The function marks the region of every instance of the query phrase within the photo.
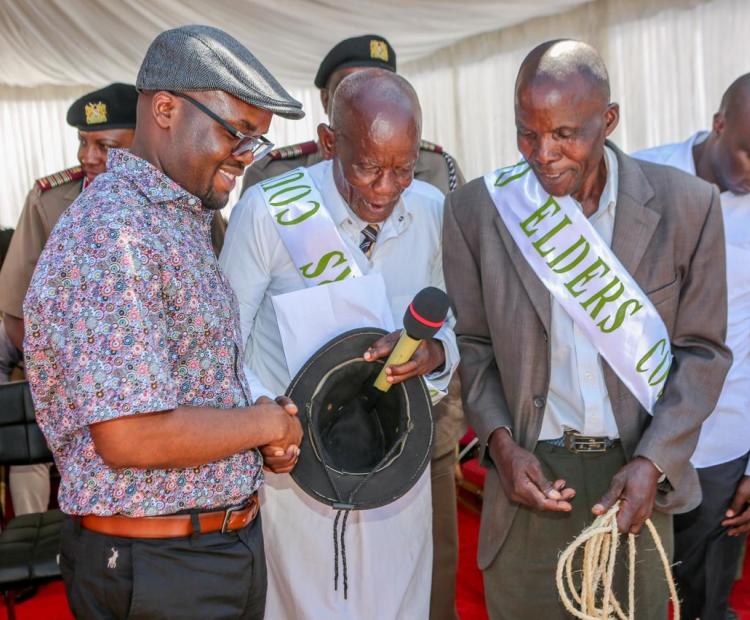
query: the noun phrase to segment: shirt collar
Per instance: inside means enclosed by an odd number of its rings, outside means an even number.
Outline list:
[[[616,205],[619,183],[618,174],[619,168],[616,155],[612,149],[605,145],[604,150],[604,159],[606,170],[606,179],[605,186],[600,197],[599,204],[596,212],[592,215],[590,219],[595,220],[602,216],[605,213],[614,209]]]
[[[196,213],[201,214],[208,210],[203,208],[201,201],[147,161],[134,155],[125,149],[109,149],[107,169],[115,175],[125,178],[134,184],[147,198],[151,203],[174,202]]]
[[[693,175],[697,175],[693,153],[693,148],[707,139],[709,135],[709,131],[699,131],[693,135],[684,142],[680,144],[678,149],[673,153],[674,161],[669,161],[668,163]]]

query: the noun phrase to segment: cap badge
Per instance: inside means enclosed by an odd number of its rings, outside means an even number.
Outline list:
[[[107,107],[106,103],[99,101],[101,102],[91,102],[85,105],[85,110],[86,124],[91,125],[105,123],[107,122]]]
[[[388,63],[388,48],[385,42],[380,40],[370,40],[370,57],[373,59],[378,59],[384,62]]]

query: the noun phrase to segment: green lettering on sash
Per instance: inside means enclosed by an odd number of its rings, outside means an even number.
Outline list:
[[[306,185],[294,185],[294,186],[282,188],[269,198],[268,202],[271,206],[278,207],[287,205],[293,202],[296,202],[302,199],[312,192],[312,188]],[[290,197],[280,201],[276,201],[277,197],[296,190],[303,190]]]
[[[592,319],[596,319],[599,313],[605,304],[613,302],[624,292],[625,287],[616,275],[610,282],[601,289],[595,293],[588,299],[580,304],[586,311],[592,303],[597,302],[593,309],[588,312]],[[617,287],[614,293],[608,294],[613,287]]]
[[[517,165],[511,167],[505,168],[500,171],[500,173],[496,179],[494,185],[496,187],[503,187],[513,181],[522,177],[529,172],[530,168],[527,164],[521,172],[514,175],[506,176],[513,170],[517,167]]]
[[[637,372],[642,373],[648,372],[651,369],[645,365],[651,357],[656,354],[662,355],[658,364],[651,372],[648,379],[648,384],[653,387],[665,381],[669,372],[669,365],[670,349],[665,339],[662,338],[653,345],[649,350],[638,362],[636,366]],[[665,366],[667,367],[661,372]]]
[[[285,209],[279,212],[275,217],[278,224],[285,226],[289,226],[297,224],[304,221],[316,213],[320,207],[320,203],[313,201],[308,201],[314,207],[305,212],[301,215],[291,220],[282,220],[283,216],[288,213],[289,209]]]
[[[281,177],[276,177],[260,184],[261,189],[265,192],[289,183],[295,182],[304,177],[304,171],[296,171],[294,170],[289,173]]]
[[[303,276],[309,279],[315,278],[322,274],[325,270],[329,268],[337,267],[347,262],[345,255],[340,250],[334,250],[325,254],[320,258],[313,271],[309,270],[313,266],[312,262],[302,266],[300,270]],[[333,260],[337,261],[329,265]]]
[[[583,270],[571,280],[565,284],[566,287],[575,298],[585,292],[585,288],[577,290],[574,287],[580,283],[585,287],[585,285],[596,277],[601,277],[605,275],[610,271],[610,267],[600,258],[597,258],[594,262]],[[604,271],[597,273],[597,269],[601,269]]]
[[[322,281],[318,285],[322,285],[335,282],[340,281],[346,278],[351,272],[351,268],[347,267],[340,275],[333,279]]]
[[[612,317],[608,316],[597,324],[601,331],[605,333],[610,333],[619,328],[627,317],[627,315],[633,316],[644,307],[637,299],[628,299],[619,307],[611,324],[607,325],[607,321]],[[632,307],[632,311],[628,310]]]
[[[587,254],[590,247],[588,241],[581,235],[575,243],[546,264],[556,273],[563,273],[572,269],[580,263]],[[569,263],[558,268],[557,265],[564,260],[581,247],[582,252]]]
[[[521,227],[529,238],[539,229],[530,227],[539,223],[548,216],[556,214],[561,208],[551,195],[548,200],[526,219],[521,223]],[[549,207],[553,207],[552,211]]]
[[[543,258],[545,256],[556,249],[555,247],[551,247],[542,251],[541,246],[557,234],[561,230],[572,223],[568,216],[564,216],[564,218],[551,230],[538,240],[532,243],[532,245]]]

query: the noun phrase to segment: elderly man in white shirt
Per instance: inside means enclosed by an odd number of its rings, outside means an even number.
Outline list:
[[[750,465],[747,460],[750,447],[750,269],[750,87],[750,73],[736,80],[724,94],[719,111],[714,115],[712,131],[697,132],[684,142],[666,145],[638,152],[633,156],[649,161],[673,166],[717,185],[720,189],[726,244],[728,299],[727,345],[733,353],[733,362],[715,410],[703,424],[697,447],[691,461],[699,473],[703,495],[703,503],[690,513],[675,516],[675,570],[683,600],[683,617],[687,619],[720,620],[727,618],[728,599],[747,532],[750,531]]]
[[[258,184],[246,192],[232,214],[220,262],[239,299],[242,332],[247,344],[246,369],[254,394],[272,396],[283,393],[296,369],[295,352],[303,341],[315,340],[307,332],[328,314],[339,332],[386,315],[382,326],[399,327],[404,312],[414,295],[425,286],[443,287],[441,235],[443,194],[432,186],[412,179],[421,133],[421,113],[415,92],[402,77],[372,68],[347,77],[336,90],[330,126],[320,125],[319,136],[327,161]],[[268,475],[263,510],[269,582],[266,618],[373,620],[428,617],[432,560],[429,471],[406,495],[383,508],[353,512],[347,526],[348,593],[334,589],[334,556],[330,534],[336,511],[306,496],[288,475]],[[396,383],[416,375],[425,375],[434,396],[445,392],[459,358],[453,330],[444,326],[434,340],[423,342],[409,362],[389,368],[389,381]],[[395,331],[375,342],[365,356],[369,361],[388,356],[399,333]],[[341,297],[342,285],[363,288],[362,281],[368,283],[362,299]],[[278,454],[279,466],[286,460],[291,468],[296,454]],[[295,312],[306,319],[304,326],[294,321]]]

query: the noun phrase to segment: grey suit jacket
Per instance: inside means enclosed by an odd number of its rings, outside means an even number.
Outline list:
[[[696,446],[701,423],[713,410],[732,359],[724,344],[727,308],[724,235],[718,192],[713,186],[675,169],[632,159],[611,145],[619,162],[619,185],[612,250],[655,305],[670,334],[674,362],[663,393],[651,418],[607,364],[603,363],[605,380],[623,446],[628,459],[641,455],[653,460],[667,475],[672,491],[658,494],[657,507],[666,512],[685,512],[700,503],[700,487],[689,459]],[[506,497],[485,447],[491,432],[502,426],[510,427],[518,444],[533,451],[539,435],[550,378],[549,332],[551,319],[550,295],[523,256],[504,225],[480,177],[447,196],[444,218],[444,267],[447,289],[457,308],[456,332],[462,361],[459,369],[463,388],[464,409],[481,442],[484,464],[488,467],[478,554],[481,569],[490,565],[504,541],[518,507]]]

